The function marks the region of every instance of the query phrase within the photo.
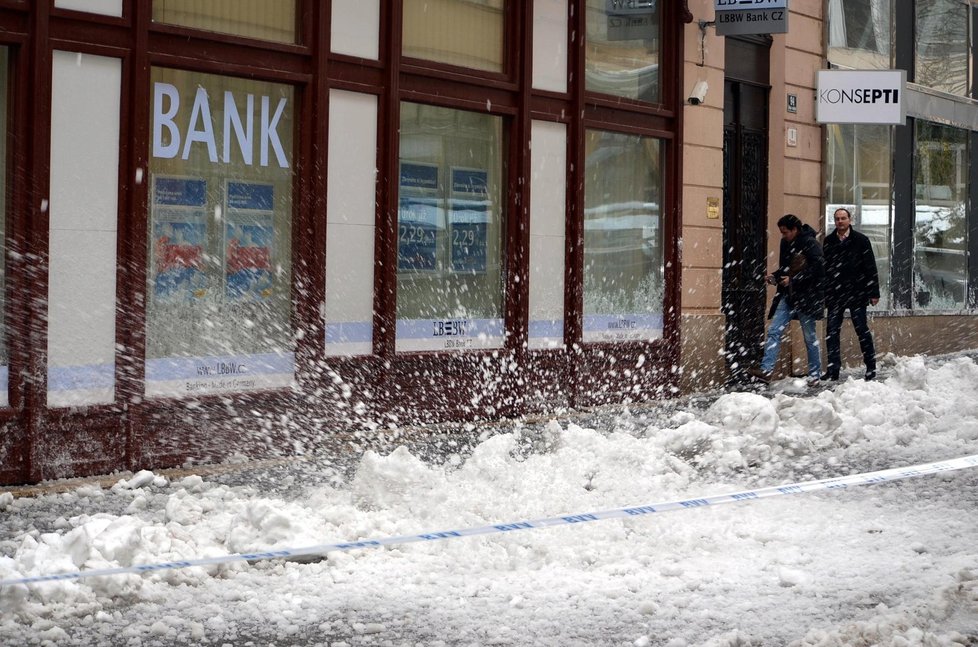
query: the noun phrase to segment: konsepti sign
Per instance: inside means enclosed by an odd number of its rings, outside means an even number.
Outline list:
[[[818,70],[816,84],[816,122],[823,123],[863,124],[887,124],[904,125],[906,121],[906,70]]]
[[[782,33],[787,33],[788,12],[787,0],[715,0],[715,19],[716,31],[718,35],[740,35]]]

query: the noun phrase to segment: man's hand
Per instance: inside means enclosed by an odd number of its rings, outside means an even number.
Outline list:
[[[782,276],[779,282],[780,282],[781,285],[785,287],[789,286],[790,282],[790,277],[786,276]]]
[[[870,304],[873,306],[875,306],[878,304],[879,300],[879,298],[871,298],[870,300]]]

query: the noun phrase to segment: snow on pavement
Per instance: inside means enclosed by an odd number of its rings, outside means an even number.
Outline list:
[[[978,469],[893,483],[573,526],[338,553],[313,563],[271,561],[7,587],[0,590],[0,644],[62,646],[279,645],[643,645],[719,647],[789,645],[801,647],[978,645]],[[64,494],[15,499],[0,494],[0,579],[411,534],[686,498],[941,460],[978,453],[978,363],[963,355],[936,362],[917,357],[893,359],[882,382],[847,381],[815,395],[728,393],[704,411],[691,408],[653,425],[633,415],[608,416],[594,429],[565,421],[489,435],[470,453],[433,466],[402,447],[383,455],[367,451],[350,480],[329,485],[298,470],[292,476],[298,496],[285,497],[261,484],[234,485],[192,476],[173,481],[145,471],[106,490],[92,484]]]

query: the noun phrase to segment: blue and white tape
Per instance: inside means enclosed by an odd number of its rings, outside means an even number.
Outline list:
[[[448,530],[351,542],[332,543],[298,548],[288,548],[264,552],[231,554],[222,556],[159,563],[139,564],[126,567],[87,570],[0,580],[0,587],[79,579],[91,577],[150,572],[239,562],[301,557],[326,554],[330,552],[379,547],[543,528],[618,518],[633,518],[656,513],[747,501],[770,497],[840,489],[900,480],[978,467],[978,454],[955,459],[834,478],[796,483],[704,497],[631,506],[600,511],[497,524],[454,530]]]

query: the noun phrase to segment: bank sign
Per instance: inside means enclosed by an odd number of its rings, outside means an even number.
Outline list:
[[[720,36],[786,33],[788,15],[787,0],[715,0],[715,21],[716,33]]]
[[[906,125],[906,70],[821,70],[817,72],[816,105],[816,121],[820,123],[859,124],[883,124]]]

